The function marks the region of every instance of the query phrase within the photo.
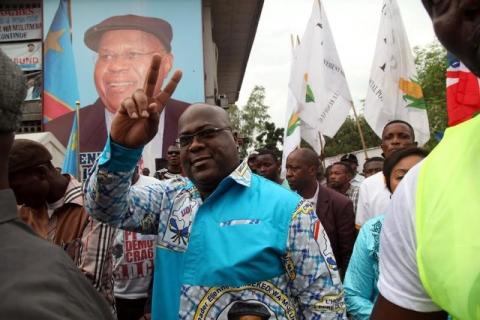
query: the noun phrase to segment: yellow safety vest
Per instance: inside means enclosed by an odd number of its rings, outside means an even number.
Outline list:
[[[416,216],[417,262],[422,285],[435,303],[454,317],[461,320],[480,320],[480,115],[468,121],[446,130],[444,138],[425,160],[419,173],[416,197]]]

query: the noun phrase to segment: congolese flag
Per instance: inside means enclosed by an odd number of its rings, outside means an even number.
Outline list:
[[[62,172],[70,174],[78,179],[79,179],[79,163],[78,159],[79,155],[79,140],[78,111],[74,116],[71,133],[69,139],[68,145],[62,168]]]
[[[43,115],[44,123],[69,112],[75,110],[75,104],[79,97],[75,67],[70,34],[70,26],[68,16],[67,5],[65,0],[60,0],[59,6],[55,15],[44,43],[44,96]]]
[[[479,79],[474,74],[469,71],[463,63],[459,61],[456,57],[449,53],[448,56],[448,64],[446,83],[447,108],[448,114],[448,125],[453,126],[469,119],[480,112],[480,96]]]

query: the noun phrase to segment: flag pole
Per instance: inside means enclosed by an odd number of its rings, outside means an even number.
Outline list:
[[[67,6],[68,18],[69,26],[70,40],[72,43],[72,11],[71,6],[72,8],[71,1],[72,0],[68,0],[67,2]]]
[[[324,150],[323,139],[322,135],[320,131],[318,131],[320,142],[321,151],[320,152],[320,156],[323,168],[325,169],[325,154]]]
[[[78,100],[76,100],[75,105],[76,103],[76,108],[75,113],[76,111],[77,127],[77,131],[75,144],[76,143],[78,147],[78,152],[76,152],[77,175],[78,180],[80,181],[82,180],[80,166],[80,116],[79,112],[80,106],[80,101]]]
[[[322,14],[322,8],[321,1],[319,0],[317,0],[319,7],[320,17]]]
[[[364,137],[364,134],[360,124],[359,119],[354,106],[353,102],[351,102],[351,105],[353,112],[358,131],[361,141],[362,145],[365,155],[365,159],[368,159],[368,157],[366,145]]]

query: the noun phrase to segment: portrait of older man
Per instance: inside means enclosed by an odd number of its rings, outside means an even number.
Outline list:
[[[148,70],[151,59],[154,54],[161,55],[161,63],[158,80],[155,87],[155,92],[159,91],[173,64],[173,55],[171,51],[171,43],[173,36],[171,25],[164,19],[134,15],[121,15],[110,17],[91,27],[84,33],[84,43],[88,48],[97,53],[94,71],[94,77],[95,87],[99,97],[93,104],[80,108],[80,152],[87,152],[101,151],[105,143],[107,135],[113,116],[123,100],[132,95],[135,90],[142,88],[144,79]],[[171,98],[167,103],[163,123],[163,130],[160,129],[155,137],[145,149],[145,154],[150,159],[144,159],[154,163],[155,158],[161,158],[168,147],[174,143],[176,136],[178,118],[189,104]],[[48,122],[45,126],[46,131],[51,131],[66,146],[69,138],[74,111]]]

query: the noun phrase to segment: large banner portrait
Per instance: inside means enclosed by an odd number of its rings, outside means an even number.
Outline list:
[[[176,139],[178,118],[190,103],[204,101],[204,87],[201,0],[132,0],[100,1],[86,0],[80,1],[44,0],[44,122],[45,130],[51,131],[66,147],[70,136],[76,105],[80,105],[79,120],[79,130],[81,159],[93,159],[103,149],[114,114],[124,99],[132,95],[135,90],[142,87],[153,55],[158,54],[162,57],[159,80],[156,87],[157,93],[177,68],[183,71],[183,78],[162,114],[157,135],[144,149],[143,159],[145,168],[155,169],[155,159],[163,158],[168,148]],[[92,163],[82,163],[85,167]]]

